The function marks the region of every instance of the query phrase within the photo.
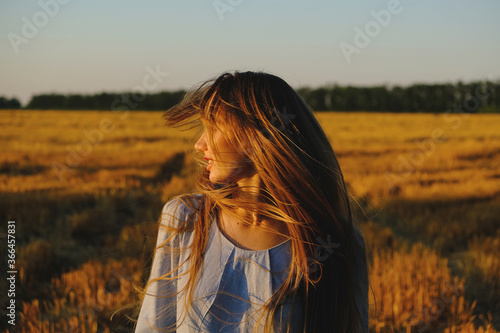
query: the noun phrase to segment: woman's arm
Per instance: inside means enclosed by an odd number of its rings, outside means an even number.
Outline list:
[[[171,235],[164,226],[175,227],[179,224],[175,219],[179,219],[179,200],[175,199],[170,201],[164,206],[160,223],[151,271],[146,294],[143,300],[135,331],[137,333],[156,332],[155,326],[162,330],[169,326],[175,332],[176,319],[177,287],[176,279],[151,281],[162,276],[167,274],[177,267],[178,263],[178,257],[172,249],[178,245],[177,237],[173,237],[167,244],[164,244]]]

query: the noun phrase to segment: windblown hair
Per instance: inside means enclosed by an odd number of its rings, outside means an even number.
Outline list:
[[[193,196],[185,195],[180,198],[190,207],[196,207],[198,213],[192,224],[171,230],[173,234],[189,231],[194,233],[194,239],[189,249],[190,253],[189,281],[185,289],[188,305],[201,267],[212,221],[222,211],[230,212],[235,206],[256,212],[260,218],[280,221],[286,225],[287,237],[291,240],[292,258],[286,280],[265,305],[259,319],[263,321],[267,331],[272,331],[276,314],[280,312],[280,305],[286,297],[300,304],[303,310],[303,332],[359,332],[363,326],[360,310],[355,298],[356,255],[365,255],[364,249],[356,249],[355,230],[348,194],[339,163],[328,139],[313,113],[297,93],[283,80],[273,75],[260,72],[236,72],[223,74],[203,84],[186,95],[182,102],[168,110],[163,116],[167,126],[191,129],[200,125],[202,120],[207,124],[208,140],[212,140],[210,133],[224,126],[226,139],[236,147],[247,146],[245,159],[241,162],[252,165],[261,179],[257,201],[236,199],[237,184],[213,184],[209,179],[209,171],[203,170],[199,175],[196,188],[202,195],[202,203],[196,203]],[[328,248],[325,243],[338,245]],[[216,151],[214,159],[221,155]],[[289,332],[291,322],[286,323]]]

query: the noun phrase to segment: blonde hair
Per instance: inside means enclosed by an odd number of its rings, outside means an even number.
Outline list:
[[[185,195],[178,197],[198,213],[191,223],[170,230],[171,236],[188,231],[194,233],[194,239],[189,249],[190,254],[189,280],[184,291],[188,295],[186,307],[190,304],[197,277],[202,265],[211,223],[214,217],[222,211],[230,212],[234,206],[257,212],[261,218],[279,221],[285,224],[288,232],[285,236],[291,239],[292,258],[286,280],[265,304],[260,318],[269,332],[273,329],[273,321],[283,300],[288,297],[301,304],[304,317],[303,332],[357,332],[362,326],[360,311],[355,300],[354,281],[357,275],[355,262],[356,248],[353,219],[348,194],[339,164],[329,141],[313,113],[297,93],[281,78],[262,72],[228,72],[206,82],[187,94],[182,102],[166,111],[164,118],[168,127],[192,128],[200,125],[200,119],[204,119],[209,134],[223,123],[230,133],[224,133],[235,146],[245,143],[247,147],[245,163],[249,163],[257,172],[261,181],[257,200],[241,199],[236,200],[234,195],[239,188],[234,184],[212,184],[209,179],[209,170],[202,171],[197,182],[197,190],[202,194],[200,203],[193,196]],[[177,268],[162,278],[174,279]],[[328,254],[318,260],[318,253],[326,250]],[[325,248],[326,240],[335,247]],[[289,320],[286,331],[291,330]]]

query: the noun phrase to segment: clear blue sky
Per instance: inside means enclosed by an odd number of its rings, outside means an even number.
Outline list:
[[[148,74],[147,67],[169,73],[151,91],[186,88],[227,70],[264,70],[281,76],[294,87],[309,86],[315,87],[331,83],[363,85],[384,84],[410,84],[416,82],[450,82],[485,79],[491,74],[494,80],[500,79],[500,0],[470,0],[401,0],[396,7],[393,1],[297,0],[147,0],[137,1],[115,0],[42,0],[38,1],[0,0],[0,95],[19,98],[25,104],[33,94],[53,92],[66,93],[84,93],[129,91],[141,84]],[[367,25],[371,27],[368,45],[358,44],[357,53],[351,53],[349,63],[340,47],[342,42],[355,46],[356,26],[365,34]],[[395,6],[390,18],[381,26],[370,12],[387,10],[391,5]],[[29,29],[32,24],[37,30]]]

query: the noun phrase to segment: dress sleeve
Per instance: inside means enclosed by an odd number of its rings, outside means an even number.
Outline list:
[[[165,244],[170,235],[167,229],[162,226],[178,227],[181,217],[179,206],[179,199],[174,199],[165,204],[162,213],[153,260],[150,277],[148,281],[149,285],[142,303],[135,331],[137,333],[145,333],[163,331],[171,331],[175,332],[176,318],[177,284],[176,279],[167,279],[169,272],[178,266],[179,260],[173,249],[178,246],[179,240],[176,236]],[[150,283],[153,280],[162,276],[162,278]]]

